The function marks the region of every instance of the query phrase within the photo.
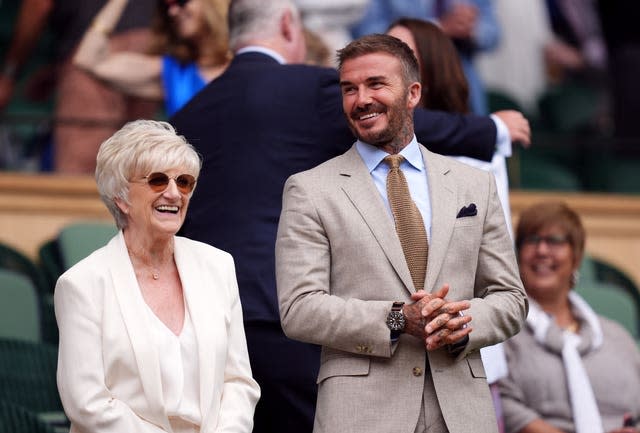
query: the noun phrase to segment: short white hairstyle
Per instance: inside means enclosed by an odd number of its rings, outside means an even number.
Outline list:
[[[235,51],[239,48],[247,44],[252,40],[269,38],[275,35],[279,32],[280,18],[285,11],[291,11],[294,18],[300,21],[300,13],[295,3],[291,0],[231,0],[228,13],[229,39],[230,50]]]
[[[191,174],[197,179],[201,166],[201,160],[195,149],[186,140],[183,136],[178,135],[172,125],[166,122],[150,120],[137,120],[128,123],[101,144],[97,156],[95,177],[100,197],[112,214],[119,229],[127,228],[127,218],[116,204],[116,198],[128,204],[129,182],[136,176],[144,177],[152,172],[161,172],[176,168],[183,168],[186,174]]]

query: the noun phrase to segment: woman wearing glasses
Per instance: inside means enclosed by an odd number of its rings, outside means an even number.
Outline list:
[[[577,283],[577,272],[583,256],[585,241],[585,231],[578,215],[564,203],[548,202],[532,206],[521,213],[516,233],[516,244],[521,277],[529,298],[529,312],[526,325],[519,334],[504,343],[509,371],[508,376],[500,382],[506,433],[599,433],[638,433],[640,410],[640,352],[633,338],[618,324],[600,316],[572,289]]]
[[[147,54],[126,52],[111,53],[108,49],[108,39],[119,20],[128,0],[109,0],[96,16],[84,36],[74,57],[74,63],[109,84],[131,95],[158,100],[164,100],[166,113],[168,117],[178,110],[209,82],[221,74],[230,60],[226,18],[229,0],[159,0],[153,31],[155,42]]]
[[[230,255],[206,244],[174,236],[183,223],[200,168],[200,160],[193,148],[168,123],[141,120],[129,123],[102,144],[97,157],[96,180],[101,197],[113,216],[120,231],[106,246],[98,250],[63,274],[58,281],[55,292],[55,309],[60,334],[58,372],[58,387],[65,411],[71,421],[71,432],[216,432],[220,431],[251,432],[254,408],[261,391],[251,376],[233,260]]]

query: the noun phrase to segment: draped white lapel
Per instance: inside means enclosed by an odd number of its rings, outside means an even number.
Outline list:
[[[198,347],[198,357],[200,382],[200,406],[202,417],[201,431],[205,431],[208,423],[207,415],[211,412],[212,399],[214,386],[222,386],[215,383],[215,373],[217,369],[225,367],[216,365],[216,356],[215,349],[225,336],[220,334],[228,328],[224,322],[228,318],[227,308],[228,300],[223,298],[227,292],[221,285],[226,283],[226,278],[222,278],[215,265],[208,261],[209,265],[206,269],[200,264],[204,262],[189,245],[187,239],[176,237],[174,255],[176,263],[180,276],[186,302],[190,312]]]
[[[576,433],[603,433],[602,422],[590,381],[582,361],[578,348],[581,342],[581,337],[567,330],[560,330],[554,322],[552,317],[544,311],[534,300],[530,299],[527,320],[527,326],[532,330],[535,340],[541,345],[550,350],[557,351],[559,347],[563,362]],[[602,343],[602,330],[596,314],[586,302],[576,292],[572,291],[569,294],[569,300],[574,311],[582,320],[582,328],[587,327],[591,337],[589,345],[583,350],[588,351],[597,350]]]
[[[148,315],[142,313],[146,307],[138,285],[133,267],[128,254],[122,231],[120,231],[107,245],[108,268],[111,276],[116,296],[136,361],[145,396],[149,404],[148,407],[149,413],[140,413],[142,417],[164,427],[167,431],[171,431],[164,409],[164,402],[158,351],[147,333],[151,326]]]

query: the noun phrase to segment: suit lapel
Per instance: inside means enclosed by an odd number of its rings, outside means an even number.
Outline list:
[[[140,414],[145,418],[171,431],[164,412],[164,405],[161,375],[157,347],[151,343],[148,333],[151,325],[148,320],[148,315],[144,313],[145,306],[127,250],[122,231],[107,244],[109,261],[108,265],[113,283],[116,296],[136,361],[145,396],[148,402],[149,413]]]
[[[224,325],[215,322],[224,316],[224,311],[218,311],[220,303],[214,300],[214,294],[220,291],[212,285],[220,278],[212,278],[212,271],[199,267],[200,259],[194,256],[194,252],[183,243],[181,238],[175,238],[175,258],[181,281],[186,302],[192,322],[198,346],[198,357],[200,381],[200,407],[202,418],[201,430],[205,431],[207,421],[206,416],[210,411],[212,395],[211,389],[215,386],[214,372],[217,368],[215,364],[216,360],[214,351],[219,329],[226,329]]]
[[[434,285],[436,281],[445,257],[455,223],[456,211],[456,189],[450,172],[451,168],[446,162],[447,160],[426,150],[423,146],[420,146],[427,171],[429,187],[429,193],[432,213],[431,234],[429,241],[429,250],[427,271],[425,283],[425,288],[437,289]]]
[[[370,229],[373,235],[387,257],[391,265],[410,293],[415,291],[411,277],[393,221],[387,210],[366,166],[362,160],[354,144],[343,156],[343,164],[339,169],[339,174],[341,181],[341,187],[355,207],[358,212]]]

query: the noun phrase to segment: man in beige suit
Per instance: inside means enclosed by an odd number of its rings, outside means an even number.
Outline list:
[[[294,175],[286,182],[276,247],[277,286],[283,328],[289,337],[323,346],[314,433],[414,432],[489,433],[498,431],[479,348],[500,342],[517,333],[527,314],[527,302],[518,274],[514,253],[492,175],[430,152],[416,142],[413,127],[413,110],[421,97],[417,62],[409,47],[391,36],[373,35],[356,40],[339,52],[340,74],[344,112],[358,140],[349,151],[311,170]],[[420,224],[415,224],[427,238],[413,246],[414,251],[428,249],[428,258],[405,247],[417,238],[398,236],[405,224],[393,192],[387,194],[387,174],[390,170],[384,157],[398,153],[404,157],[399,166],[413,202],[412,215],[419,211]]]

